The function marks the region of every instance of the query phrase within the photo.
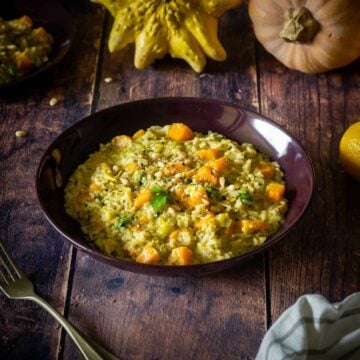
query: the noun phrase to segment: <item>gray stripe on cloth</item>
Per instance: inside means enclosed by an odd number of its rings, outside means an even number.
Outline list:
[[[308,356],[312,356],[316,357],[317,356],[324,355],[334,348],[341,340],[345,338],[348,334],[338,339],[332,344],[330,346],[320,349],[306,349],[288,354],[284,357],[283,358],[282,360],[284,360],[288,358],[292,358],[294,356],[300,356],[304,355]],[[360,345],[358,348],[352,349],[348,352],[338,359],[347,359],[347,353],[351,355],[354,351],[355,349],[355,352],[360,349]]]
[[[266,353],[265,359],[269,359],[269,353],[272,346],[276,344],[280,344],[295,332],[300,325],[305,324],[309,324],[314,322],[314,320],[321,324],[332,324],[338,321],[346,318],[351,316],[360,314],[360,308],[356,308],[345,312],[344,313],[341,317],[334,319],[315,319],[311,317],[308,317],[300,318],[286,334],[281,337],[277,339],[272,341],[267,348]],[[303,351],[307,351],[309,350],[305,350]]]

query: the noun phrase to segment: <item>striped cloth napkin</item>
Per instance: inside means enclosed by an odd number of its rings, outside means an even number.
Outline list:
[[[360,291],[349,296],[339,303],[331,304],[321,295],[305,295],[300,297],[295,304],[285,311],[271,327],[264,337],[255,360],[270,360],[297,359],[318,360],[322,359],[331,360],[360,360]]]

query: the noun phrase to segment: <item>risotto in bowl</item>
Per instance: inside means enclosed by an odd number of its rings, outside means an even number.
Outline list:
[[[223,260],[242,254],[261,244],[282,225],[287,207],[283,174],[278,163],[270,161],[267,156],[257,151],[253,145],[245,143],[240,144],[210,130],[207,134],[193,131],[182,122],[163,126],[152,126],[145,130],[140,128],[132,137],[125,135],[115,136],[109,143],[100,145],[100,150],[90,155],[89,159],[79,166],[70,178],[65,190],[65,206],[67,213],[80,223],[83,231],[94,245],[106,254],[142,263],[172,265],[188,265]]]
[[[40,202],[50,222],[74,244],[95,257],[126,270],[167,275],[204,274],[221,270],[234,265],[251,256],[262,251],[285,235],[302,214],[309,203],[313,186],[313,172],[311,162],[299,144],[277,125],[259,115],[233,105],[205,99],[171,98],[139,101],[107,109],[91,116],[76,124],[57,138],[47,151],[40,164],[37,179],[37,188]]]

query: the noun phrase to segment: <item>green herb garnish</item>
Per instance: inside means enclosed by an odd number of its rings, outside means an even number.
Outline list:
[[[166,205],[171,203],[172,199],[170,193],[159,186],[155,185],[151,190],[152,194],[154,194],[154,195],[150,201],[150,203],[153,209],[156,213],[159,213],[165,206]]]
[[[252,201],[252,197],[250,193],[246,191],[244,192],[240,192],[239,194],[241,201],[246,202],[250,202]]]
[[[132,213],[124,213],[119,216],[119,220],[117,226],[119,228],[124,226],[130,222],[134,219],[134,214]]]
[[[208,195],[212,197],[216,197],[218,194],[218,189],[215,188],[211,186],[206,186],[205,189]]]
[[[17,68],[15,64],[10,64],[7,69],[8,74],[13,77],[16,77],[17,73],[18,73]]]
[[[154,194],[156,194],[160,192],[166,192],[166,190],[165,190],[161,187],[158,185],[154,185],[151,189],[151,193]]]

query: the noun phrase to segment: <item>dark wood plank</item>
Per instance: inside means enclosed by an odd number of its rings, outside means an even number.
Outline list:
[[[72,322],[81,324],[87,328],[87,334],[111,350],[123,359],[244,359],[253,357],[259,344],[259,340],[264,332],[264,301],[262,289],[259,285],[262,281],[263,273],[261,260],[252,261],[240,268],[204,278],[168,278],[131,274],[114,269],[106,265],[98,264],[88,256],[78,253],[77,265],[74,278],[70,310],[70,318]],[[74,359],[73,351],[75,346],[70,342],[66,344],[64,359]],[[252,282],[248,277],[250,272],[252,276]]]
[[[101,264],[78,252],[71,296],[70,319],[78,325],[88,321],[88,334],[123,358],[129,359],[246,359],[254,357],[265,330],[265,310],[263,261],[260,257],[236,269],[204,278],[175,278],[151,277],[123,272]],[[104,53],[102,67],[99,74],[101,79],[96,109],[131,100],[160,96],[199,96],[216,98],[238,103],[248,107],[257,108],[256,75],[254,56],[254,41],[245,7],[230,12],[222,19],[221,36],[228,51],[228,60],[220,64],[209,61],[205,73],[200,76],[192,72],[184,62],[167,58],[142,71],[133,69],[133,47],[116,54]],[[73,359],[73,345],[70,341],[66,343],[64,359]],[[113,77],[110,84],[103,81],[105,77]]]
[[[50,142],[67,127],[79,118],[90,112],[98,50],[93,46],[100,33],[103,14],[85,1],[77,7],[72,5],[69,9],[77,20],[77,35],[73,49],[57,68],[40,80],[17,92],[0,95],[0,237],[19,265],[35,284],[38,291],[62,313],[64,310],[72,252],[70,247],[59,234],[55,232],[45,219],[37,202],[34,185],[36,168],[42,154]],[[0,359],[55,359],[58,353],[61,329],[55,321],[36,305],[28,301],[20,301],[8,300],[1,294],[0,299]],[[28,131],[28,136],[24,138],[15,138],[15,131],[19,129]],[[53,96],[60,100],[59,105],[50,108],[49,101]],[[83,61],[79,54],[87,57],[88,62]],[[84,23],[92,25],[84,27]]]
[[[270,251],[271,316],[273,321],[302,294],[317,293],[324,295],[332,302],[340,301],[346,296],[360,289],[360,251],[360,204],[359,200],[360,184],[344,173],[338,161],[338,145],[342,133],[350,123],[357,121],[360,110],[360,62],[354,63],[347,67],[324,74],[308,75],[286,69],[259,46],[259,61],[261,104],[262,112],[284,126],[299,139],[313,159],[317,181],[313,200],[308,212],[293,232]]]
[[[221,17],[219,28],[219,36],[228,56],[224,62],[218,62],[208,59],[204,72],[200,74],[195,73],[185,61],[177,59],[173,59],[168,55],[163,59],[156,62],[145,70],[136,70],[133,65],[134,47],[131,43],[124,51],[109,53],[105,43],[103,64],[99,72],[100,86],[97,96],[98,103],[96,109],[101,109],[122,102],[153,97],[178,96],[198,96],[223,100],[239,104],[257,110],[258,104],[256,86],[256,67],[254,57],[254,40],[245,5],[239,9],[230,10]],[[110,77],[114,80],[110,83],[103,82],[106,77]],[[108,27],[109,32],[112,19]]]

